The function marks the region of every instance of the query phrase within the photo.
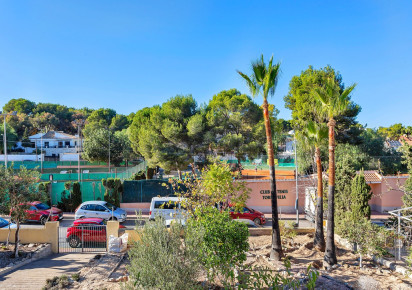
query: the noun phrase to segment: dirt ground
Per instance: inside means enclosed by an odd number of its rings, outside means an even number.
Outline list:
[[[45,246],[45,244],[40,244],[36,243],[30,244],[21,244],[19,247],[19,258],[15,259],[14,256],[14,244],[9,244],[7,247],[5,243],[0,243],[0,268],[2,268],[8,266],[12,264],[17,264],[23,260],[31,258],[35,251]]]
[[[317,283],[316,289],[351,289],[343,284],[343,283],[355,289],[412,289],[412,279],[406,277],[381,266],[375,265],[371,259],[363,259],[364,268],[359,270],[359,257],[355,254],[337,244],[337,256],[339,266],[335,269],[328,271],[319,268],[320,276]],[[285,254],[290,259],[292,266],[291,271],[295,273],[304,272],[310,263],[316,267],[320,267],[323,260],[323,253],[318,251],[313,248],[313,235],[299,235],[290,240],[283,243]],[[251,250],[249,251],[247,263],[256,266],[262,266],[271,267],[276,270],[284,268],[281,262],[269,262],[267,258],[270,252],[271,236],[251,236],[249,240]],[[331,284],[334,279],[343,282],[342,284]]]
[[[412,279],[406,277],[383,267],[375,265],[371,259],[364,259],[364,268],[359,270],[359,257],[337,244],[338,267],[329,271],[322,269],[323,253],[313,249],[313,237],[310,233],[309,235],[299,235],[288,241],[284,240],[283,248],[286,256],[291,260],[291,272],[297,277],[301,277],[301,274],[306,272],[307,265],[312,264],[320,272],[315,289],[412,289]],[[127,274],[126,268],[129,262],[127,254],[112,254],[108,255],[97,255],[96,258],[91,260],[87,266],[80,271],[80,280],[72,284],[70,289],[122,289],[124,286],[123,280]],[[274,270],[283,270],[284,266],[282,262],[273,262],[268,259],[270,251],[271,236],[253,236],[249,238],[250,249],[247,254],[247,259],[246,264],[253,266],[257,266],[270,268]]]

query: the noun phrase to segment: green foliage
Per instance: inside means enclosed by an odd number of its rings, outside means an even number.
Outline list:
[[[264,144],[266,143],[265,134],[261,134],[260,127],[264,127],[263,118],[263,110],[257,104],[253,102],[251,98],[234,89],[226,91],[222,91],[218,94],[213,96],[212,100],[208,104],[206,117],[214,137],[213,143],[215,147],[225,152],[234,152],[239,161],[244,161],[246,156],[252,158],[265,152]]]
[[[286,221],[280,220],[279,223],[280,234],[282,238],[282,241],[287,242],[287,240],[293,240],[294,236],[295,238],[297,234],[294,228],[294,223],[291,221]]]
[[[288,95],[284,97],[285,107],[292,111],[292,126],[298,130],[302,130],[308,121],[321,122],[326,120],[320,116],[321,110],[316,95],[316,90],[325,86],[329,82],[333,83],[331,87],[335,87],[334,94],[340,94],[344,92],[345,88],[341,75],[329,66],[319,69],[315,69],[311,66],[306,70],[301,72],[300,76],[294,76],[290,82]],[[334,115],[337,121],[336,130],[337,134],[336,138],[338,142],[357,144],[359,142],[358,137],[360,132],[353,126],[357,124],[356,118],[361,110],[360,106],[356,104],[348,98],[348,103],[344,110]],[[324,99],[328,102],[328,97]]]
[[[12,99],[6,103],[3,107],[3,111],[8,112],[17,111],[18,113],[31,114],[36,105],[35,104],[35,103],[23,98],[20,98],[16,99]]]
[[[358,218],[354,219],[350,212],[348,212],[342,217],[344,226],[345,227],[340,227],[338,233],[343,237],[347,239],[352,243],[356,243],[357,247],[357,251],[360,255],[361,260],[360,263],[360,267],[362,267],[362,255],[371,255],[381,256],[386,253],[385,246],[386,238],[388,234],[385,228],[379,226],[372,223],[366,218]]]
[[[155,106],[151,108],[145,108],[137,112],[130,127],[130,138],[132,147],[136,154],[142,155],[148,163],[148,166],[152,168],[160,166],[167,171],[174,170],[180,170],[187,167],[193,160],[193,156],[201,151],[207,150],[203,143],[203,137],[208,135],[205,133],[206,127],[204,112],[200,111],[195,100],[191,95],[185,96],[178,95],[170,99],[160,106]]]
[[[15,145],[18,140],[18,136],[13,128],[6,123],[6,127],[7,145],[7,151],[11,151],[9,150]],[[0,145],[0,154],[4,154],[4,141],[3,136],[1,136]],[[2,126],[1,125],[0,129],[1,135],[5,134],[3,133],[4,127]]]
[[[300,288],[305,287],[309,290],[315,289],[316,282],[320,272],[312,269],[310,264],[306,269],[305,274],[307,278],[306,284],[302,282],[302,280],[295,278],[292,272],[290,271],[291,265],[290,261],[286,259],[284,262],[285,269],[284,273],[274,272],[268,268],[250,268],[246,267],[241,270],[239,280],[238,289],[275,289],[279,290],[288,289],[302,289]]]
[[[79,182],[75,182],[73,183],[72,192],[72,199],[73,207],[74,209],[78,207],[82,202],[82,196],[80,184]]]
[[[130,276],[128,288],[133,289],[140,287],[144,289],[168,289],[172,290],[177,289],[192,289],[196,288],[197,282],[196,280],[200,271],[200,264],[196,258],[197,254],[197,250],[196,245],[191,242],[182,231],[182,227],[178,224],[172,224],[169,229],[165,227],[163,218],[159,217],[154,221],[150,221],[145,224],[143,228],[135,228],[141,240],[134,242],[129,252],[130,260],[130,266],[128,266],[128,271]]]
[[[119,136],[119,134],[104,128],[100,128],[89,133],[84,141],[83,147],[84,151],[82,157],[90,161],[94,161],[109,162],[109,148],[110,150],[110,160],[111,164],[118,166],[125,158],[125,153],[128,149],[129,144],[124,142],[125,140]]]
[[[79,182],[75,182],[73,183],[69,181],[67,181],[64,185],[64,189],[61,194],[61,201],[58,202],[57,206],[61,209],[66,212],[73,212],[82,202],[82,195],[81,191],[80,184]]]
[[[208,280],[215,280],[218,276],[225,287],[233,287],[235,283],[235,269],[240,266],[246,261],[246,252],[249,247],[248,241],[249,231],[246,225],[242,223],[232,221],[228,211],[220,212],[216,207],[209,207],[195,211],[195,217],[188,220],[187,229],[188,239],[196,242],[198,250],[197,257],[207,272]]]
[[[38,185],[38,190],[43,193],[42,194],[45,198],[46,199],[46,203],[50,206],[52,206],[51,201],[50,190],[51,182],[40,182]]]
[[[370,219],[371,209],[369,205],[369,201],[372,197],[371,187],[367,184],[365,180],[363,171],[362,171],[357,175],[353,178],[351,185],[351,210],[352,218],[355,220],[359,219],[364,218]]]
[[[19,170],[14,170],[12,165],[6,169],[4,166],[0,166],[0,212],[7,215],[10,215],[11,220],[15,221],[17,225],[17,229],[15,235],[15,240],[19,241],[19,235],[20,223],[27,218],[25,210],[30,206],[26,203],[36,200],[45,200],[46,198],[43,192],[39,191],[37,183],[39,176],[38,172],[34,170],[29,170],[22,166]],[[14,254],[16,258],[19,256],[18,252],[19,242],[15,244]]]
[[[403,158],[403,163],[406,165],[408,169],[409,177],[406,181],[404,185],[404,196],[403,194],[402,199],[405,208],[406,207],[412,207],[412,147],[411,145],[407,145],[405,144],[401,149],[402,154]]]
[[[141,170],[142,171],[140,171],[136,173],[132,176],[131,175],[130,180],[142,180],[146,179],[146,177],[145,172]]]
[[[183,179],[177,180],[169,180],[173,190],[178,196],[183,198],[182,204],[184,204],[190,214],[194,214],[195,210],[201,211],[209,207],[213,207],[217,204],[222,204],[222,209],[226,209],[230,202],[235,207],[239,209],[244,206],[246,201],[249,197],[250,189],[246,187],[246,183],[240,180],[234,181],[232,173],[228,164],[214,163],[201,171],[201,176],[196,176],[186,175]]]
[[[100,109],[93,111],[87,119],[87,123],[83,131],[83,132],[86,137],[90,137],[91,134],[95,131],[102,128],[109,128],[112,123],[112,119],[116,116],[116,112],[112,109],[110,109],[100,108]]]
[[[116,179],[112,178],[107,178],[109,179],[102,179],[102,183],[105,188],[104,199],[106,201],[118,207],[120,206],[120,196],[123,191],[123,186],[121,180],[117,178]]]
[[[378,128],[378,132],[384,136],[392,140],[398,140],[402,135],[407,133],[411,134],[412,132],[410,132],[400,123],[396,123],[398,124],[394,124],[389,127],[380,127]]]

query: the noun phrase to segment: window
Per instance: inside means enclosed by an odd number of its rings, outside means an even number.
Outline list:
[[[170,201],[155,201],[154,209],[172,209],[178,208],[178,204],[176,202]]]
[[[34,206],[30,206],[29,210],[32,211],[34,211],[38,209]]]
[[[90,211],[94,211],[95,209],[95,205],[93,204],[86,204],[88,205],[84,205],[82,208],[82,209]]]
[[[65,141],[65,146],[70,146],[70,141]]]
[[[42,203],[40,203],[36,205],[37,209],[42,210],[47,210],[51,208],[47,205]]]
[[[48,148],[49,146],[49,142],[44,142],[44,147]]]
[[[104,206],[100,205],[95,205],[95,211],[99,211],[102,212],[106,211],[106,208]]]
[[[0,218],[0,228],[2,228],[8,226],[8,221],[4,219]]]
[[[116,206],[108,202],[104,205],[107,207],[107,208],[111,210],[113,207],[113,210],[116,210],[118,208]]]

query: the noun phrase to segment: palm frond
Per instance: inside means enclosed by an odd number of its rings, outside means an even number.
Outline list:
[[[240,76],[245,80],[248,87],[253,97],[254,97],[258,94],[259,90],[259,86],[257,86],[255,82],[254,82],[245,74],[239,71],[237,71]]]

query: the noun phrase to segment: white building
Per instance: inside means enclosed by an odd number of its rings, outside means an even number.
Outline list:
[[[41,148],[44,152],[46,157],[60,157],[60,154],[71,153],[78,153],[80,150],[80,146],[83,141],[84,140],[80,141],[78,135],[72,135],[68,134],[58,131],[50,131],[46,133],[40,133],[30,136],[29,138],[33,145],[32,147],[26,147],[25,150],[26,153],[36,153],[36,147],[39,151]]]

